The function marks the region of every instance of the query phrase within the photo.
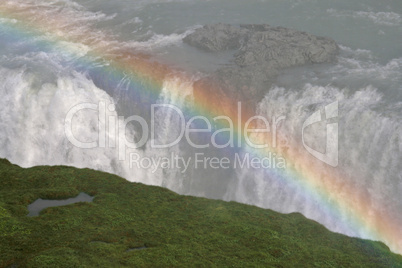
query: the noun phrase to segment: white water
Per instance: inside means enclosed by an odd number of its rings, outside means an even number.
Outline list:
[[[280,134],[279,147],[286,148],[289,158],[296,160],[288,164],[293,167],[308,168],[304,163],[305,158],[300,157],[300,139],[303,122],[319,107],[331,100],[339,100],[339,147],[340,163],[336,170],[324,164],[317,162],[312,162],[308,164],[315,167],[315,175],[323,180],[333,180],[333,175],[340,171],[345,175],[344,180],[357,189],[364,189],[370,197],[372,204],[372,209],[382,211],[378,204],[386,207],[390,211],[396,212],[393,216],[396,221],[402,220],[401,216],[402,204],[400,197],[402,185],[400,170],[402,142],[400,138],[402,134],[401,115],[390,116],[383,112],[378,112],[383,104],[382,97],[375,88],[369,86],[352,93],[348,90],[329,86],[323,87],[306,84],[302,90],[276,87],[271,89],[259,106],[259,113],[267,118],[271,118],[280,114],[285,114],[286,118],[280,128]],[[237,189],[228,196],[233,199],[284,212],[300,211],[308,217],[323,223],[331,230],[355,236],[376,239],[362,230],[351,230],[347,227],[353,222],[349,217],[342,220],[349,224],[344,225],[339,221],[332,218],[331,211],[324,209],[312,199],[305,196],[301,188],[294,188],[273,176],[266,175],[264,170],[252,170],[241,170],[238,179]],[[306,130],[307,144],[319,151],[325,151],[325,124],[319,123]],[[347,189],[333,189],[337,195],[342,195],[342,191],[347,192]]]
[[[175,64],[181,68],[195,70],[208,70],[226,62],[230,55],[217,56],[198,51],[183,44],[180,39],[201,24],[217,22],[242,23],[265,23],[290,27],[334,38],[341,46],[341,53],[335,64],[297,68],[284,72],[279,78],[276,86],[270,89],[258,107],[259,113],[268,118],[281,115],[287,116],[279,130],[282,138],[278,146],[287,147],[290,155],[297,155],[295,143],[299,145],[303,121],[317,109],[335,100],[339,101],[339,170],[345,173],[355,187],[367,191],[374,210],[379,203],[393,214],[395,222],[402,222],[402,119],[402,49],[400,45],[402,33],[402,5],[390,0],[382,4],[372,1],[358,1],[352,4],[346,1],[339,1],[335,4],[310,0],[294,2],[286,1],[254,1],[247,4],[243,1],[112,1],[77,1],[59,0],[51,1],[31,0],[22,2],[26,5],[41,5],[48,13],[49,18],[57,17],[59,13],[68,18],[63,25],[72,37],[89,32],[92,38],[102,40],[111,33],[114,39],[98,44],[105,47],[113,41],[114,46],[153,53],[155,57]],[[98,104],[101,100],[108,104],[117,102],[105,92],[109,89],[98,87],[75,60],[92,49],[81,44],[57,43],[57,49],[40,47],[36,41],[47,37],[11,40],[0,31],[0,150],[0,156],[22,166],[47,165],[68,165],[98,169],[120,175],[131,181],[163,186],[180,193],[239,201],[287,213],[297,211],[322,223],[331,230],[359,237],[378,239],[364,229],[350,228],[350,217],[336,218],[312,198],[305,195],[302,190],[290,184],[285,184],[268,175],[265,171],[250,169],[223,171],[189,169],[185,172],[178,168],[152,170],[130,166],[129,156],[132,152],[140,157],[156,158],[168,157],[172,154],[186,156],[194,154],[183,143],[167,149],[151,149],[149,144],[143,149],[127,149],[125,161],[120,161],[117,148],[78,149],[66,138],[64,125],[66,114],[75,105],[86,102]],[[173,77],[164,83],[158,103],[172,103],[179,107],[191,105],[192,81],[181,81]],[[88,110],[75,115],[73,123],[73,134],[82,141],[92,141],[98,139],[98,113]],[[167,142],[177,135],[178,117],[170,109],[161,109],[156,114],[157,135],[156,142]],[[307,130],[307,144],[319,150],[325,144],[324,125],[318,124]],[[108,136],[109,140],[118,145],[135,137],[135,130],[129,126],[126,132]],[[313,164],[323,178],[332,173],[331,169],[318,162]],[[79,53],[65,52],[63,48],[79,47]],[[119,117],[116,111],[107,110],[107,116]],[[397,246],[385,240],[393,250]],[[287,163],[298,167],[299,162]],[[10,2],[21,4],[22,0]]]

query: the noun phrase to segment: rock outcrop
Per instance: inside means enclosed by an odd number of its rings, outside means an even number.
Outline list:
[[[208,25],[198,29],[193,33],[185,37],[183,41],[192,46],[211,52],[230,50],[236,50],[234,64],[220,69],[206,77],[199,80],[194,84],[194,96],[205,103],[216,102],[214,106],[229,113],[234,107],[221,107],[228,104],[222,103],[222,99],[231,100],[230,103],[235,104],[239,101],[248,104],[252,110],[265,94],[275,80],[280,70],[286,68],[308,64],[333,62],[339,50],[335,41],[329,38],[316,36],[308,33],[280,27],[274,27],[264,24],[253,24],[236,26],[225,24]]]
[[[268,64],[278,68],[284,68],[312,63],[323,63],[332,61],[336,55],[338,48],[334,40],[328,38],[315,36],[307,33],[281,27],[274,27],[261,31],[252,31],[244,46],[240,49],[236,56],[236,64],[240,66],[245,66],[264,65]]]
[[[232,25],[219,23],[220,24],[208,25],[198,29],[193,33],[189,35],[184,38],[184,42],[185,42],[195,47],[202,49],[206,51],[213,52],[221,51],[233,49],[239,49],[244,42],[248,38],[249,30],[245,28],[240,28]]]

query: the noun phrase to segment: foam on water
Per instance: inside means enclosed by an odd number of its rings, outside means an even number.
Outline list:
[[[172,152],[180,154],[178,147],[154,150],[150,148],[143,150],[128,147],[123,162],[119,157],[119,144],[125,144],[129,141],[134,141],[135,130],[128,124],[126,131],[106,131],[108,144],[114,144],[114,147],[84,149],[73,145],[66,135],[66,126],[71,127],[73,135],[81,142],[86,143],[99,140],[99,114],[98,110],[82,109],[76,113],[71,121],[67,121],[66,116],[73,107],[83,103],[89,103],[98,105],[102,102],[108,107],[116,102],[106,92],[98,88],[84,75],[74,72],[69,75],[58,77],[56,81],[42,84],[36,83],[37,77],[25,69],[12,70],[0,67],[0,91],[2,95],[0,102],[0,143],[1,147],[0,156],[25,167],[40,165],[69,165],[82,168],[86,167],[113,173],[124,177],[129,180],[154,185],[164,186],[176,191],[180,191],[180,181],[174,168],[167,170],[139,168],[135,165],[130,165],[130,154],[134,153],[142,158],[169,157]],[[159,104],[174,103],[177,107],[181,107],[186,97],[191,95],[192,81],[185,82],[173,78],[165,82]],[[154,124],[157,131],[154,142],[158,144],[164,144],[169,137],[174,134],[176,126],[175,112],[170,109],[161,109],[156,111]],[[106,118],[114,117],[117,125],[124,125],[125,118],[120,118],[115,109],[108,109],[106,111]],[[181,87],[180,95],[173,95],[169,87]],[[107,125],[107,130],[112,129],[112,125]]]
[[[400,26],[402,22],[402,15],[394,12],[384,12],[362,11],[354,11],[340,10],[332,9],[332,8],[327,10],[328,14],[332,16],[339,17],[339,18],[346,17],[352,17],[356,19],[359,19],[368,20],[376,24],[390,26]]]
[[[402,68],[401,50],[394,40],[400,41],[401,10],[376,6],[375,2],[355,4],[345,11],[341,0],[332,8],[327,2],[303,1],[290,5],[288,1],[254,1],[247,5],[242,1],[168,1],[112,1],[89,1],[55,0],[49,1],[31,0],[25,1],[7,0],[8,5],[19,8],[21,16],[59,36],[55,42],[53,36],[40,34],[22,38],[1,38],[0,80],[0,156],[25,167],[37,165],[68,165],[97,169],[117,174],[131,181],[163,186],[181,193],[233,200],[285,212],[297,211],[322,223],[332,230],[350,235],[376,239],[362,226],[356,229],[348,228],[353,220],[345,209],[337,219],[312,198],[305,195],[302,188],[270,177],[265,171],[245,168],[233,171],[234,175],[197,172],[193,169],[184,174],[178,168],[152,170],[130,166],[130,154],[134,153],[143,158],[169,157],[171,153],[182,155],[188,154],[182,143],[168,149],[153,150],[147,143],[142,149],[127,148],[124,161],[119,161],[118,144],[135,139],[137,132],[129,123],[125,132],[107,133],[107,141],[117,145],[113,148],[80,149],[67,140],[65,132],[65,116],[71,108],[81,103],[106,103],[106,115],[115,118],[118,125],[124,125],[124,121],[110,104],[119,104],[106,91],[111,89],[97,87],[79,64],[79,59],[98,49],[106,54],[121,54],[125,51],[141,50],[154,53],[165,54],[172,52],[171,61],[196,61],[200,65],[207,65],[205,58],[218,58],[217,54],[198,52],[183,45],[181,39],[201,24],[218,22],[241,23],[267,23],[297,28],[345,40],[335,64],[304,67],[284,71],[275,86],[267,90],[266,96],[258,105],[258,113],[267,118],[282,115],[286,116],[279,129],[281,139],[277,143],[294,161],[291,165],[296,169],[303,169],[300,147],[301,130],[305,119],[320,107],[336,100],[339,102],[339,167],[335,171],[318,160],[307,164],[315,167],[324,183],[331,173],[339,172],[338,180],[346,179],[357,189],[362,190],[369,198],[368,208],[377,211],[383,210],[378,204],[385,206],[397,222],[402,222],[402,168]],[[184,80],[179,76],[164,81],[158,103],[170,103],[180,107],[192,104],[192,79]],[[78,112],[72,119],[72,133],[83,142],[98,140],[99,113],[88,109]],[[156,144],[170,141],[177,131],[177,115],[170,110],[160,109],[156,112]],[[325,150],[325,124],[318,123],[306,129],[306,144],[318,150]],[[358,35],[341,27],[348,24],[357,26]],[[189,16],[180,7],[192,10],[195,6],[199,12]],[[0,23],[16,24],[16,19],[0,18]],[[54,40],[54,45],[47,47],[40,44],[44,40]],[[346,194],[347,190],[340,187],[330,191]],[[378,35],[388,40],[381,44]],[[325,202],[334,203],[330,195]]]
[[[0,139],[2,146],[1,157],[7,158],[14,162],[24,166],[43,165],[47,164],[56,165],[62,164],[73,165],[80,167],[86,167],[96,168],[98,163],[109,163],[111,158],[110,152],[98,150],[80,150],[72,145],[65,137],[64,120],[66,114],[73,106],[83,102],[93,102],[97,100],[112,100],[105,92],[95,87],[93,83],[80,74],[76,74],[72,77],[67,76],[58,78],[55,84],[48,83],[41,85],[39,89],[33,85],[34,77],[24,70],[10,70],[1,68],[0,73],[2,95],[0,113],[2,128]],[[92,140],[96,132],[98,121],[98,117],[94,112],[91,118],[83,116],[76,118],[77,122],[75,132],[84,140]],[[89,134],[87,130],[81,129],[86,125],[95,132]]]
[[[146,41],[141,42],[137,41],[130,42],[129,45],[136,49],[140,50],[149,51],[154,51],[161,48],[165,48],[167,46],[178,45],[182,44],[182,39],[186,36],[193,32],[195,28],[197,28],[197,26],[191,29],[187,30],[181,34],[175,33],[169,35],[157,34],[151,33],[151,37]]]
[[[394,58],[381,64],[371,50],[359,49],[352,49],[346,46],[340,45],[341,51],[335,64],[328,65],[323,68],[323,66],[314,66],[294,68],[285,72],[279,77],[278,84],[284,87],[303,87],[303,83],[313,83],[317,85],[325,86],[329,84],[341,88],[346,88],[350,91],[360,90],[362,86],[371,86],[376,87],[379,94],[383,95],[383,100],[389,104],[402,101],[402,58]]]
[[[402,187],[399,163],[402,161],[402,118],[400,114],[395,117],[396,109],[391,117],[382,110],[383,102],[381,94],[371,86],[353,92],[331,86],[315,86],[307,84],[301,89],[296,89],[275,87],[270,90],[258,108],[259,114],[267,118],[272,118],[279,115],[287,116],[279,128],[281,140],[278,141],[278,146],[282,147],[290,156],[300,153],[294,149],[299,148],[303,123],[318,107],[335,100],[339,101],[339,166],[336,168],[346,175],[339,177],[354,185],[358,189],[363,189],[368,192],[371,199],[368,205],[373,210],[381,209],[376,204],[385,204],[394,217],[402,221],[402,202],[399,197]],[[345,227],[352,222],[345,211],[341,218],[334,218],[320,207],[314,200],[306,198],[301,189],[294,188],[267,175],[264,170],[246,169],[238,171],[237,186],[225,195],[227,199],[235,200],[287,213],[298,211],[310,218],[325,224],[331,230],[354,236],[375,239],[368,234],[364,228],[353,231]],[[311,147],[319,151],[325,151],[325,124],[318,123],[311,126],[306,131],[306,143]],[[334,172],[333,168],[325,164],[314,161],[309,165],[318,165],[317,171],[321,172],[323,183]],[[341,194],[344,189],[333,189]],[[297,161],[291,165],[299,166]]]

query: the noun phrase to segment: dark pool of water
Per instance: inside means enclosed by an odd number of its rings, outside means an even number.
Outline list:
[[[39,216],[39,214],[42,210],[50,207],[54,207],[63,206],[80,202],[92,202],[94,197],[88,195],[88,194],[81,192],[77,197],[71,198],[63,200],[50,200],[38,199],[29,205],[28,204],[28,208],[29,214],[27,215],[31,217],[35,216]]]

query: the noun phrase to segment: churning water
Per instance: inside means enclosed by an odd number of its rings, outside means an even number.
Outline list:
[[[50,0],[6,0],[1,2],[0,25],[0,156],[22,166],[47,165],[67,165],[92,168],[118,174],[131,181],[166,187],[180,193],[242,202],[287,213],[297,211],[323,224],[331,230],[354,236],[382,240],[395,251],[401,253],[402,237],[390,239],[369,228],[364,222],[378,222],[376,211],[386,211],[387,219],[402,225],[402,2],[393,0],[375,1],[262,0],[258,1],[224,0],[211,1],[191,0],[172,1],[144,0]],[[204,72],[212,71],[231,61],[232,52],[214,54],[200,51],[183,43],[181,39],[202,25],[219,22],[235,24],[246,23],[261,23],[292,28],[314,34],[333,38],[340,46],[340,53],[335,63],[293,68],[282,72],[273,87],[268,88],[265,97],[257,106],[257,113],[269,119],[282,115],[286,117],[280,125],[278,144],[292,161],[286,161],[287,168],[303,173],[307,166],[314,166],[314,174],[330,190],[325,197],[315,197],[314,192],[322,192],[319,187],[306,189],[291,181],[279,180],[277,175],[264,169],[248,168],[212,169],[197,168],[194,162],[185,162],[197,152],[184,142],[164,149],[153,149],[149,141],[141,149],[127,148],[124,162],[117,147],[82,149],[75,146],[65,137],[65,118],[71,108],[80,103],[105,103],[107,116],[115,118],[120,123],[137,111],[139,100],[128,93],[132,83],[121,71],[119,75],[97,71],[109,65],[101,54],[125,56],[127,52],[150,54],[154,59],[180,70],[180,75],[171,75],[162,84],[154,103],[170,103],[183,110],[190,109],[193,104],[192,82]],[[318,161],[305,163],[299,144],[304,121],[315,111],[333,101],[339,102],[339,165],[335,169]],[[169,143],[177,137],[180,118],[172,109],[158,109],[154,114],[156,134],[153,141],[157,144]],[[77,113],[72,122],[74,135],[82,141],[93,141],[98,139],[99,112],[89,109]],[[331,208],[341,199],[354,201],[351,189],[359,189],[358,196],[364,195],[364,207],[372,217],[363,217],[341,206],[335,214]],[[325,151],[325,124],[317,124],[306,130],[306,144]],[[135,126],[128,126],[126,131],[108,135],[108,141],[117,144],[123,139],[134,140],[139,134]],[[130,157],[137,159],[171,159],[165,168],[150,163],[148,169],[130,165]],[[220,155],[219,150],[199,150],[208,156]],[[28,25],[24,32],[15,27],[21,21]],[[240,148],[238,154],[245,156],[248,148]],[[281,177],[288,177],[285,169]]]

